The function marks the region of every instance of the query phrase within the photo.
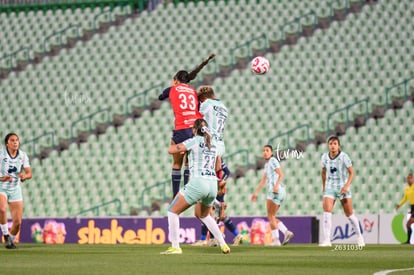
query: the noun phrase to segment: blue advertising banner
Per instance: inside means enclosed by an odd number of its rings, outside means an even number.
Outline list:
[[[157,218],[153,217],[110,217],[108,218],[60,218],[52,219],[38,218],[24,219],[22,224],[21,231],[18,237],[18,242],[27,243],[41,243],[58,244],[67,243],[90,244],[160,244],[169,243],[168,236],[168,220],[164,217]],[[269,244],[272,240],[270,229],[266,217],[234,217],[232,220],[234,225],[243,236],[243,244]],[[279,217],[284,223],[290,231],[294,232],[295,236],[291,242],[294,243],[310,243],[318,241],[317,222],[316,217],[299,217]],[[196,242],[200,237],[201,227],[201,223],[198,219],[185,217],[180,219],[180,243],[189,244]],[[234,236],[231,232],[226,229],[223,223],[219,223],[220,229],[224,232],[227,243],[232,243]],[[284,234],[280,234],[281,241]]]

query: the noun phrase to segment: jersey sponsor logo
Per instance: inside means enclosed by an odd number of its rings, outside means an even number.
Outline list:
[[[184,124],[188,124],[191,125],[195,123],[193,122],[197,119],[186,119],[185,121],[184,119]]]
[[[213,110],[218,113],[216,114],[219,115],[223,117],[227,117],[227,113],[228,113],[226,108],[218,106],[213,106]]]
[[[335,167],[330,167],[330,172],[333,174],[337,172],[337,168]]]
[[[180,86],[176,86],[176,91],[178,92],[193,93],[194,93],[194,89],[190,88],[191,87]]]
[[[214,171],[206,170],[207,171],[202,171],[201,174],[201,176],[215,176],[216,175]]]
[[[9,174],[17,172],[17,167],[13,166],[11,168],[10,166],[7,172],[9,173]]]
[[[196,114],[195,111],[186,111],[181,114],[185,116],[191,115],[195,115]]]

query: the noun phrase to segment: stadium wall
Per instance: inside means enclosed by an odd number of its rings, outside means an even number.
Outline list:
[[[44,218],[24,219],[22,225],[19,241],[25,243],[67,243],[90,244],[161,244],[168,243],[168,222],[167,218],[154,218],[150,217],[136,218],[131,217],[123,218],[114,217],[112,218],[81,218],[51,219]],[[266,244],[271,242],[271,234],[266,217],[233,217],[232,221],[239,231],[244,237],[243,243],[257,244],[261,245]],[[316,217],[280,217],[291,231],[295,232],[295,237],[291,243],[316,243],[318,235],[317,233],[318,229]],[[190,244],[195,242],[200,238],[201,226],[201,222],[195,218],[180,218],[180,242],[184,244]],[[225,234],[227,243],[232,243],[234,236],[226,230],[223,224],[220,224],[220,228]]]
[[[161,244],[168,243],[168,222],[166,218],[160,218],[144,217],[140,218],[132,217],[110,217],[106,218],[32,218],[23,220],[22,227],[18,242],[27,243],[41,243],[58,244],[67,243],[90,244]],[[366,244],[398,244],[406,241],[406,231],[405,227],[406,215],[400,214],[383,214],[379,215],[367,214],[358,216]],[[292,232],[296,233],[291,243],[318,243],[322,233],[322,216],[291,216],[287,217],[279,217]],[[244,244],[253,244],[262,245],[271,242],[271,233],[266,217],[233,217],[233,222],[238,229],[240,233],[244,235]],[[355,233],[347,218],[343,215],[333,215],[332,232],[331,239],[333,244],[347,244],[356,243]],[[200,236],[200,221],[195,218],[180,218],[180,241],[184,244],[190,244],[198,240]],[[220,223],[220,228],[225,234],[227,243],[232,243],[233,235],[225,229],[224,225]]]
[[[405,242],[407,239],[407,235],[405,223],[406,223],[406,215],[401,214],[380,214],[382,215],[367,214],[357,215],[360,223],[361,232],[363,233],[364,239],[366,244],[397,244]],[[331,240],[332,244],[357,244],[356,235],[350,222],[343,214],[332,215],[332,225]],[[322,234],[323,230],[322,225],[322,215],[317,216],[320,222],[319,225],[319,238],[322,239]]]

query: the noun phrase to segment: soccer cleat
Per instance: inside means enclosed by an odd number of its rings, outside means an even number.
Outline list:
[[[8,235],[4,235],[5,245],[6,248],[9,249],[15,249],[17,248],[13,242],[10,236]]]
[[[162,254],[182,254],[182,249],[180,248],[169,247],[166,251],[159,253]]]
[[[224,254],[230,254],[230,249],[228,245],[226,244],[223,245],[219,248],[221,248],[221,252]]]
[[[207,246],[207,240],[200,240],[196,241],[196,242],[191,245],[193,246]]]
[[[236,246],[240,245],[242,243],[243,237],[241,234],[238,234],[233,240],[233,245]]]
[[[362,235],[358,236],[357,242],[359,247],[364,247],[365,245],[365,243]]]
[[[213,238],[214,239],[211,239],[209,240],[207,245],[210,247],[213,247],[218,246],[219,242],[219,241]]]
[[[289,231],[287,231],[284,237],[283,243],[281,244],[285,245],[289,243],[290,241],[294,236],[293,232]]]
[[[332,245],[330,241],[325,241],[318,244],[320,245],[318,246],[323,247],[331,247]]]

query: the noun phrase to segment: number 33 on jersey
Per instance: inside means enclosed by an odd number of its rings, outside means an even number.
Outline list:
[[[181,83],[171,88],[169,96],[170,100],[175,116],[175,130],[185,129],[190,128],[193,126],[195,120],[202,117],[198,110],[199,110],[199,104],[197,94],[195,89],[187,84]]]

